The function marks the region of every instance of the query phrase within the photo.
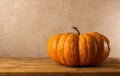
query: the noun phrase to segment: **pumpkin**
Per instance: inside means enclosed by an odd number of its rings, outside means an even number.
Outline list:
[[[77,27],[73,27],[73,29],[77,31],[78,34],[74,33],[65,33],[53,35],[48,42],[47,49],[48,49],[48,53],[53,60],[58,63],[69,66],[91,66],[96,65],[102,62],[108,57],[110,50],[109,44],[109,40],[103,35],[97,32],[92,32],[80,34],[79,29],[78,31]]]

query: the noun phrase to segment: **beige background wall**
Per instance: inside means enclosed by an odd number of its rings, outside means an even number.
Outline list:
[[[110,56],[115,57],[120,57],[119,52],[120,54],[120,0],[0,0],[0,57],[44,57],[48,56],[47,52],[46,47],[47,42],[50,36],[56,33],[59,33],[68,31],[72,31],[71,28],[72,25],[76,25],[80,29],[81,33],[84,33],[92,31],[97,31],[107,36],[110,40],[111,49],[111,53]]]

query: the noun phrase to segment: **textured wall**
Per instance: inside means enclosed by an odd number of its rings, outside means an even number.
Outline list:
[[[92,31],[97,31],[107,36],[110,40],[111,49],[111,53],[110,56],[119,57],[120,57],[119,52],[120,54],[120,0],[0,0],[0,56],[15,57],[41,57],[48,56],[46,49],[46,45],[49,37],[54,34],[68,31],[72,31],[71,28],[72,25],[76,25],[80,29],[81,33],[84,33]]]

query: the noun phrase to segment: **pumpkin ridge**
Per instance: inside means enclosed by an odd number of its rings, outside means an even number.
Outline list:
[[[90,39],[89,34],[86,33],[85,35],[87,48],[87,54],[86,65],[90,65],[91,64],[90,59],[91,61],[91,51],[90,53],[91,48],[90,50],[91,45],[88,44],[90,44],[89,41],[91,41],[91,37]]]
[[[104,57],[104,59],[103,57],[101,61],[105,61],[103,60],[106,59],[108,51],[110,50],[108,50],[108,46],[107,42],[103,36],[102,36],[104,43],[104,55],[103,53]],[[107,50],[105,50],[105,46],[107,43]]]
[[[88,57],[88,52],[87,41],[85,34],[83,34],[83,36],[85,40],[86,46],[86,51],[85,49],[86,53],[86,56],[84,60],[84,65],[87,65]]]
[[[79,40],[81,33],[78,37],[78,63],[80,67],[80,42],[79,44],[80,40],[80,38]]]
[[[79,47],[79,36],[77,36],[78,38],[78,44],[77,42],[78,46],[77,45],[78,49],[77,52],[78,50],[78,55],[77,53],[78,57],[78,65],[80,65],[80,56],[79,52],[80,54]]]
[[[75,44],[76,46],[77,51],[76,49],[77,52],[77,56],[76,54],[77,60],[76,64],[79,65],[79,35],[76,35],[75,39],[77,36],[77,40]],[[80,32],[79,31],[79,33],[80,33]]]
[[[57,49],[59,40],[61,36],[57,39],[56,44],[56,55],[59,63],[60,62],[61,63],[59,60]],[[62,34],[61,33],[61,35],[62,35]]]
[[[62,35],[61,36],[58,42],[58,46],[60,46],[61,45],[61,47],[57,47],[57,51],[59,51],[58,53],[59,57],[58,57],[60,59],[61,64],[66,64],[65,57],[64,57],[64,45],[67,38],[67,35],[69,35],[70,33],[66,33]],[[59,45],[60,42],[61,42],[61,38],[62,38],[62,45],[61,44]],[[59,56],[62,55],[62,57]],[[61,51],[59,51],[60,49]],[[59,50],[58,49],[59,49]],[[61,54],[60,53],[61,53]]]
[[[98,51],[97,55],[98,55],[96,59],[97,63],[95,64],[101,63],[104,56],[103,57],[104,50],[103,46],[104,46],[103,40],[104,41],[101,35],[102,34],[100,34],[96,32],[92,32],[95,34],[93,34],[95,37],[97,41],[98,48],[97,52]]]
[[[101,55],[102,53],[101,58],[99,62],[99,63],[103,62],[104,57],[104,53],[105,53],[103,46],[104,48],[104,40],[101,34],[98,33],[99,36],[100,34],[101,40],[102,45],[101,43],[102,47],[100,48],[103,48],[99,51],[102,51]]]
[[[69,34],[66,38],[64,42],[64,46],[63,49],[64,47],[63,52],[64,59],[67,65],[69,65],[69,64],[66,59],[65,56],[65,44],[67,39],[69,38],[70,34],[69,32]]]
[[[82,56],[83,51],[82,44],[83,46],[84,37],[82,33],[79,37],[79,63],[81,67],[84,63],[84,58],[83,60],[84,56]],[[83,58],[82,59],[82,57],[83,57]]]
[[[108,47],[108,56],[110,52],[110,46],[109,45],[110,41],[103,35],[102,35],[105,39],[107,43]]]
[[[56,46],[57,42],[56,44],[58,38],[61,36],[58,34],[53,36],[52,37],[48,42],[48,43],[47,47],[48,45],[47,49],[48,47],[48,52],[52,59],[57,62],[59,61],[57,56],[56,53]],[[52,43],[52,44],[51,45],[51,43]],[[55,46],[55,47],[54,48],[54,46]]]
[[[65,64],[67,64],[64,53],[65,52],[64,48],[65,50],[65,43],[67,39],[70,35],[70,33],[67,33],[68,35],[65,40],[64,42],[63,49],[63,56]]]
[[[85,52],[86,50],[86,41],[84,35],[85,34],[81,34],[79,37],[79,60],[80,58],[79,62],[80,66],[84,66],[85,65],[85,61],[87,57],[87,53]]]
[[[96,38],[92,35],[88,33],[88,34],[90,37],[90,41],[93,41],[89,44],[92,48],[92,50],[91,48],[89,55],[92,51],[92,55],[89,56],[93,56],[92,59],[89,59],[93,61],[89,64],[91,65],[92,63],[94,66],[95,62],[95,58],[97,57],[97,45]],[[91,44],[92,45],[90,45],[90,44]]]
[[[96,48],[96,55],[94,60],[94,64],[97,64],[97,61],[96,60],[99,52],[97,51],[99,50],[98,45],[97,39],[93,33],[95,32],[90,32],[87,34],[91,34],[89,35],[93,36],[94,40],[95,38]]]
[[[77,61],[79,60],[79,56],[75,54],[78,54],[79,49],[77,48],[78,46],[77,47],[78,41],[78,36],[77,35],[72,33],[73,34],[68,35],[68,38],[67,36],[66,40],[64,48],[65,47],[64,51],[65,50],[64,52],[65,60],[67,64],[67,65],[71,66],[75,66],[79,65],[79,61]],[[68,44],[69,42],[69,46]],[[71,40],[72,40],[72,41],[71,42]],[[77,59],[77,60],[76,60],[76,59]]]
[[[87,34],[84,34],[86,42],[87,47],[86,45],[87,51],[86,49],[87,54],[86,61],[85,65],[88,65],[89,59],[89,50],[88,45]]]
[[[95,34],[97,32],[91,32],[88,34],[92,35],[95,39],[97,47],[96,55],[95,59],[94,64],[98,64],[98,60],[97,62],[98,59],[97,58],[99,53],[99,49],[98,42],[97,38]]]
[[[109,44],[107,43],[109,43],[107,39],[104,35],[101,35],[104,41],[104,50],[105,54],[103,59],[101,60],[104,61],[108,56],[110,51]],[[106,47],[105,46],[105,42],[107,45],[107,50],[105,49]]]

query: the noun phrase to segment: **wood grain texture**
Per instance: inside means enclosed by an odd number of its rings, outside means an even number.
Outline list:
[[[46,58],[0,58],[0,76],[38,76],[42,75],[51,76],[51,75],[58,76],[79,76],[77,75],[86,76],[113,76],[113,75],[116,76],[120,75],[120,59],[114,58],[109,58],[104,62],[103,63],[96,66],[90,67],[69,67],[62,65],[56,63],[51,60],[52,59]]]

